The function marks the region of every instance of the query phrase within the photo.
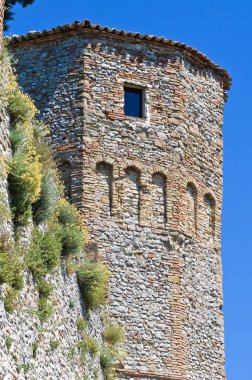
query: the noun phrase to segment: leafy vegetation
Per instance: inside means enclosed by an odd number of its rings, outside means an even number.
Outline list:
[[[41,298],[43,298],[48,299],[51,294],[53,290],[53,286],[48,283],[43,277],[40,277],[37,281],[36,286],[36,290],[38,291],[40,299]]]
[[[11,207],[13,214],[15,224],[22,225],[27,224],[32,214],[32,204],[38,199],[41,189],[41,182],[42,178],[41,167],[42,167],[32,143],[31,129],[26,126],[20,125],[17,127],[12,128],[10,137],[13,153],[12,159],[10,160],[9,167],[9,174],[8,178],[9,190],[11,198]]]
[[[27,267],[33,274],[35,278],[39,278],[51,272],[54,268],[58,266],[60,262],[61,246],[61,242],[59,237],[53,230],[49,229],[44,233],[34,227],[32,239],[30,247],[28,254],[26,258],[26,263]]]
[[[47,298],[46,298],[43,297],[38,299],[38,306],[37,315],[42,324],[43,323],[47,322],[50,317],[52,316],[53,312],[53,307],[50,303],[49,305]]]
[[[68,256],[76,256],[83,250],[85,242],[84,233],[80,216],[75,207],[66,200],[61,198],[57,205],[55,214],[58,222],[61,226],[62,255],[65,257]]]
[[[60,199],[56,207],[56,213],[58,221],[61,225],[75,225],[79,226],[82,224],[81,220],[80,215],[76,208],[65,199]]]
[[[101,305],[105,304],[107,295],[109,275],[108,269],[101,263],[95,263],[90,261],[86,261],[79,265],[76,272],[79,286],[79,287],[86,306],[89,311]]]
[[[76,305],[74,300],[72,299],[70,299],[69,303],[69,307],[70,309],[74,309]]]
[[[80,333],[85,331],[87,328],[87,323],[85,319],[81,318],[79,318],[76,323],[77,329]]]
[[[62,255],[65,256],[75,256],[79,254],[83,248],[84,246],[84,239],[82,230],[79,226],[73,225],[67,225],[62,227],[61,231],[62,251]]]
[[[15,305],[19,292],[15,288],[9,287],[5,290],[4,305],[4,307],[7,313],[13,313],[15,309]]]
[[[117,357],[115,353],[110,349],[106,348],[103,348],[100,355],[100,363],[104,376],[105,380],[113,380],[114,378],[114,370],[116,366],[117,361]]]
[[[56,175],[55,171],[50,171],[43,174],[41,182],[41,190],[39,198],[36,200],[32,206],[33,219],[37,225],[47,221],[52,215],[54,210],[55,204],[59,196],[59,190],[57,184],[58,179]]]
[[[89,336],[86,336],[83,340],[79,342],[78,346],[80,350],[81,355],[81,359],[84,364],[86,360],[86,354],[91,354],[89,355],[94,356],[98,354],[99,352],[99,346],[96,340],[93,338]]]
[[[4,293],[5,294],[4,301],[4,306],[6,311],[10,313],[14,312],[14,303],[20,291],[23,287],[22,264],[15,251],[10,252],[0,252],[0,284],[6,284],[7,286]]]
[[[59,342],[55,340],[50,340],[50,344],[49,342],[50,346],[50,348],[52,352],[57,350],[58,346],[59,346]]]
[[[7,334],[5,341],[6,347],[8,352],[9,352],[12,344],[12,338],[8,335]]]
[[[122,327],[115,323],[112,322],[106,326],[104,331],[103,334],[104,340],[110,345],[115,347],[117,346],[124,341],[125,336],[124,331]]]
[[[35,340],[32,344],[32,355],[34,359],[37,357],[38,350],[39,344],[40,342],[38,338],[37,340]]]
[[[34,105],[30,97],[22,92],[18,86],[14,83],[15,77],[13,79],[11,90],[8,94],[8,103],[7,110],[8,110],[12,120],[12,124],[18,125],[25,125],[29,127],[28,125],[34,118],[38,111]]]
[[[23,287],[22,266],[22,264],[20,260],[17,256],[16,252],[6,253],[8,252],[3,252],[1,253],[0,254],[0,284],[4,284],[4,283],[17,290],[21,290]]]

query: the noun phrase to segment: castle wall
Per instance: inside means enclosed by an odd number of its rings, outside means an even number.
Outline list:
[[[223,89],[219,78],[209,69],[197,66],[194,61],[178,51],[165,47],[97,33],[73,33],[67,37],[63,35],[12,46],[15,57],[19,59],[17,66],[20,84],[34,99],[41,112],[41,117],[51,127],[53,144],[61,161],[68,160],[72,168],[72,193],[86,220],[92,241],[98,244],[100,255],[110,268],[111,278],[109,304],[110,314],[125,326],[127,338],[126,346],[127,354],[121,374],[123,378],[221,380],[225,378],[224,365],[222,300],[220,242],[220,229],[222,186],[222,137]],[[124,102],[123,87],[124,83],[142,86],[146,100],[146,119],[126,118],[123,111]]]

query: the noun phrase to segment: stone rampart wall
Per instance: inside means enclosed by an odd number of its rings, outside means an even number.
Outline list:
[[[94,32],[70,33],[13,45],[13,53],[18,60],[17,69],[21,86],[32,96],[41,112],[41,117],[51,127],[53,144],[61,163],[70,163],[72,198],[83,212],[92,240],[99,248],[99,254],[112,271],[109,313],[125,326],[127,334],[127,356],[121,376],[125,378],[175,378],[201,380],[224,380],[223,316],[220,310],[222,305],[220,237],[222,190],[222,118],[224,97],[221,80],[209,69],[203,67],[181,52],[158,45]],[[124,84],[135,85],[144,88],[146,119],[124,117]]]

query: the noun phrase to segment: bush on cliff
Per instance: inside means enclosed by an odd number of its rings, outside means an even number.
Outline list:
[[[109,278],[109,274],[108,270],[104,264],[100,263],[96,263],[88,261],[85,261],[79,265],[76,272],[79,286],[83,298],[86,306],[89,311],[101,305],[105,304],[107,296],[108,282]]]
[[[32,272],[35,278],[40,278],[51,272],[54,268],[58,266],[60,262],[61,245],[61,241],[58,235],[53,231],[49,229],[44,233],[35,228],[34,228],[32,236],[32,240],[30,246],[29,251],[26,257],[26,265],[28,269]]]
[[[68,256],[74,257],[79,255],[83,249],[85,244],[85,235],[80,216],[78,212],[74,206],[70,204],[67,200],[61,199],[58,203],[56,207],[55,215],[59,224],[61,225],[61,234],[62,250],[62,254],[64,257]]]
[[[118,361],[116,354],[111,350],[107,348],[103,348],[100,355],[100,364],[104,375],[104,379],[107,380],[115,380],[114,372],[115,372],[116,365]]]
[[[41,173],[42,166],[37,155],[32,142],[33,138],[31,129],[26,126],[20,125],[18,127],[12,128],[10,138],[13,154],[12,158],[9,163],[9,169],[8,182],[11,201],[11,207],[15,224],[23,224],[27,223],[32,213],[32,204],[38,199],[41,189],[42,171]]]
[[[124,341],[125,336],[123,328],[114,322],[110,322],[105,328],[103,334],[104,340],[111,346],[117,347],[115,346],[117,346]]]

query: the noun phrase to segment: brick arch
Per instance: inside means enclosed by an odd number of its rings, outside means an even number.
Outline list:
[[[92,159],[91,163],[91,167],[93,171],[96,171],[97,165],[98,164],[102,162],[106,164],[111,165],[113,168],[114,175],[118,175],[117,174],[119,171],[119,166],[117,160],[107,155],[99,155]]]
[[[150,169],[150,173],[153,177],[153,173],[154,174],[158,173],[163,176],[167,179],[168,179],[169,174],[169,170],[166,170],[168,169],[163,167],[163,166],[156,165],[154,166]]]
[[[113,164],[106,162],[108,161],[101,160],[96,163],[96,176],[95,197],[95,201],[96,205],[102,216],[107,217],[112,215],[113,190]]]
[[[125,222],[133,224],[138,224],[140,220],[140,203],[141,181],[141,170],[135,165],[128,165],[124,168],[123,183],[124,190],[123,201],[123,218]],[[127,163],[132,163],[131,161]]]
[[[121,169],[124,171],[128,169],[126,168],[133,168],[138,172],[141,174],[145,172],[145,166],[140,162],[136,160],[124,160],[121,164]]]
[[[216,208],[216,199],[212,192],[208,191],[206,192],[204,192],[204,200],[207,199],[209,199],[212,203],[212,207]]]
[[[64,188],[64,195],[65,195],[67,199],[71,199],[72,193],[72,174],[73,168],[72,161],[68,160],[66,156],[61,155],[60,158],[61,159],[58,159],[57,165],[60,176],[61,181],[63,182]]]
[[[197,194],[198,196],[198,190],[196,185],[191,181],[190,181],[188,182],[187,183],[187,188],[190,187],[192,188],[196,196]]]
[[[207,186],[205,188],[204,186],[203,192],[204,196],[207,195],[208,195],[212,198],[214,199],[214,200],[216,204],[216,199],[217,197],[215,193],[212,188],[211,188]]]
[[[75,158],[73,153],[71,152],[60,152],[62,153],[57,153],[55,157],[57,162],[66,162],[66,161],[70,163],[71,164],[73,164]]]
[[[185,177],[185,186],[186,188],[189,183],[192,184],[197,191],[197,195],[199,193],[200,185],[199,183],[193,176],[189,175]]]
[[[194,236],[197,232],[198,216],[198,189],[194,182],[189,180],[187,183],[186,188],[186,195],[187,200],[186,207],[186,226],[187,232],[190,236]]]
[[[158,227],[163,227],[167,222],[167,176],[163,172],[159,170],[160,171],[153,171],[152,176],[152,186],[151,190],[152,204],[152,225]]]
[[[215,237],[216,221],[216,199],[212,192],[212,191],[207,188],[206,187],[203,198],[204,210],[204,220],[203,218],[204,233],[206,236],[210,236]]]

